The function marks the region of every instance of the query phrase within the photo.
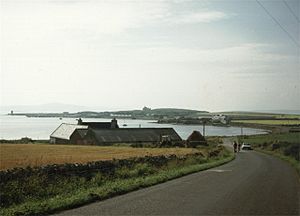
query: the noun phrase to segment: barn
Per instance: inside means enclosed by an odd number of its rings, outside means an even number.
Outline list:
[[[50,136],[50,143],[55,144],[68,144],[72,143],[76,144],[84,141],[84,138],[88,130],[88,126],[86,125],[70,124],[66,123],[62,123]]]
[[[186,141],[187,147],[196,147],[198,145],[208,145],[207,142],[202,134],[198,131],[193,131],[191,135],[188,137]]]
[[[163,138],[167,137],[170,142],[175,144],[182,142],[181,138],[176,132],[173,128],[120,128],[116,129],[94,129],[88,130],[87,134],[85,138],[90,144],[97,145],[109,145],[119,143],[130,143],[157,144],[161,142]]]

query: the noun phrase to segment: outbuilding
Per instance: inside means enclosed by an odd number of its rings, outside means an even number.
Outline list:
[[[187,147],[195,147],[199,145],[208,145],[207,142],[204,137],[200,132],[201,131],[193,131],[191,135],[188,137],[186,141]]]
[[[70,124],[66,123],[62,123],[50,136],[50,143],[55,144],[68,144],[72,143],[77,144],[84,142],[84,138],[88,130],[88,126],[86,125]]]
[[[91,144],[96,145],[109,145],[119,143],[127,143],[160,144],[163,137],[168,137],[170,142],[175,144],[177,143],[181,143],[182,141],[181,137],[179,136],[173,128],[120,128],[116,129],[95,129],[89,130],[86,136],[86,140]]]

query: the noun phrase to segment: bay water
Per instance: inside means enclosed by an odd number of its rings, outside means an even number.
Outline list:
[[[19,139],[24,137],[28,137],[34,139],[49,139],[51,133],[62,123],[68,123],[77,124],[76,118],[41,118],[33,117],[4,115],[0,115],[0,139],[6,139],[10,140],[15,139]],[[129,119],[117,119],[120,128],[126,127],[129,128],[174,128],[176,132],[180,135],[182,139],[186,139],[194,130],[199,130],[202,134],[203,130],[202,125],[187,125],[165,124],[158,124],[154,121],[149,120]],[[226,136],[241,135],[241,127],[229,127],[209,126],[205,126],[205,136]],[[243,135],[262,134],[267,133],[267,131],[261,129],[247,128],[243,128]],[[82,121],[93,122],[110,122],[112,119],[90,118],[83,118]]]

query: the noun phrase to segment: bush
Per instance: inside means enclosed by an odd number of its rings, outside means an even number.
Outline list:
[[[117,178],[129,178],[141,176],[146,176],[154,173],[154,168],[148,164],[147,163],[143,163],[141,164],[137,164],[133,167],[132,168],[128,167],[122,167],[116,170],[115,174]]]
[[[299,144],[294,144],[287,146],[284,150],[284,154],[285,156],[289,156],[292,157],[298,161],[299,161]]]
[[[278,143],[274,143],[273,145],[272,143],[272,151],[273,151],[280,148],[280,145]]]
[[[106,177],[102,174],[101,173],[97,173],[94,175],[95,176],[91,178],[90,183],[95,186],[100,186],[106,181]]]

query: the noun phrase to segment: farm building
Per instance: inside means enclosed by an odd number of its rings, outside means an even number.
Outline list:
[[[167,140],[171,144],[181,143],[182,141],[181,137],[179,136],[173,128],[119,128],[116,120],[114,119],[110,122],[83,122],[79,119],[78,124],[68,124],[62,123],[50,136],[50,143],[61,144],[67,144],[90,145],[109,145],[119,143],[142,143],[157,144]]]
[[[183,141],[173,128],[120,128],[118,129],[93,129],[88,131],[86,136],[86,140],[91,144],[96,145],[108,145],[116,143],[147,143],[156,144],[162,142],[163,138],[167,137],[170,142],[174,143]]]
[[[203,135],[198,131],[193,131],[191,135],[187,138],[186,143],[188,147],[194,147],[198,145],[207,145],[207,143]]]
[[[62,123],[50,136],[50,143],[61,144],[78,143],[79,140],[83,140],[87,132],[88,128],[88,126],[84,125]]]

